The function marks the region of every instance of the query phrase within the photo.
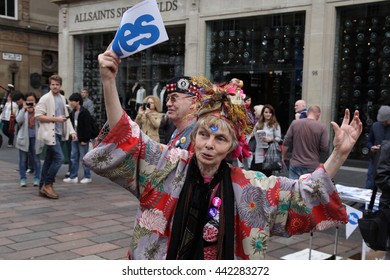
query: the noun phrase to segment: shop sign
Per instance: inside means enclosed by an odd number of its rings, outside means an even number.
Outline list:
[[[127,7],[110,8],[102,9],[91,11],[79,12],[74,15],[73,23],[93,22],[118,18],[121,18],[126,11],[133,6],[125,6]],[[178,5],[177,0],[172,0],[170,1],[160,1],[156,2],[160,12],[166,12],[175,11],[178,9]]]
[[[21,54],[11,53],[2,53],[2,56],[3,60],[18,61],[22,61],[22,56]]]

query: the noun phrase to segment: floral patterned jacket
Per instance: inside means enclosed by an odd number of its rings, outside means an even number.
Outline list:
[[[186,173],[191,156],[188,151],[164,145],[154,141],[142,133],[138,125],[134,122],[123,112],[122,118],[115,127],[110,130],[106,123],[93,150],[86,154],[84,161],[95,173],[108,178],[128,190],[139,199],[139,208],[136,215],[134,233],[131,240],[129,253],[131,259],[165,259],[169,243],[176,205],[185,180]],[[235,199],[234,213],[235,241],[234,247],[236,259],[259,259],[264,258],[268,240],[271,235],[277,235],[286,237],[315,230],[321,230],[347,223],[347,215],[334,186],[322,165],[316,171],[302,179],[294,181],[283,177],[265,177],[261,172],[247,171],[240,168],[231,167],[231,176]]]

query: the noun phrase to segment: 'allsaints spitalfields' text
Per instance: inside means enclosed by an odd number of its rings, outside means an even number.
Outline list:
[[[78,23],[103,20],[117,18],[121,18],[123,15],[131,6],[127,7],[124,7],[101,10],[79,13],[75,15],[74,23]],[[160,12],[165,12],[176,11],[178,8],[177,1],[179,0],[171,0],[173,1],[158,2],[157,4],[159,8]]]

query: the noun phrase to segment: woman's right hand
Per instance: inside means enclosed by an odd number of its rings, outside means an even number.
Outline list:
[[[105,52],[98,56],[99,66],[99,70],[103,86],[105,105],[108,123],[111,128],[115,126],[122,117],[123,110],[122,106],[120,102],[115,79],[119,68],[119,64],[121,60],[115,53],[112,49],[110,44]]]
[[[121,61],[121,60],[115,53],[111,48],[111,43],[110,45],[106,51],[98,56],[99,65],[99,69],[102,80],[111,80],[115,79],[116,76],[118,71],[118,67]]]

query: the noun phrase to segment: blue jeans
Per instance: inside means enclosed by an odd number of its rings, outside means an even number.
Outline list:
[[[292,179],[299,179],[300,176],[304,174],[311,173],[315,171],[315,169],[311,168],[307,168],[298,166],[294,166],[290,164],[289,171],[289,178]]]
[[[34,179],[38,179],[40,178],[41,168],[41,164],[39,156],[35,152],[35,137],[30,137],[29,140],[29,151],[27,152],[20,150],[19,151],[19,170],[20,178],[22,179],[26,179],[26,173],[27,165],[26,167],[27,159],[29,158],[33,159],[32,166],[34,170]]]
[[[366,182],[365,188],[368,189],[373,189],[374,185],[374,175],[375,167],[373,159],[372,161],[371,159],[368,166]]]
[[[82,144],[78,141],[72,141],[71,146],[71,155],[70,159],[71,163],[70,176],[71,179],[78,177],[78,173],[79,165],[80,161],[88,151],[89,147],[89,142],[85,145],[80,145]],[[91,174],[90,169],[83,164],[82,164],[84,172],[84,178],[91,178]]]
[[[64,161],[64,156],[61,145],[61,135],[56,134],[56,144],[54,145],[46,145],[46,154],[44,162],[42,168],[42,170],[40,182],[40,188],[44,185],[54,183],[56,175]]]
[[[14,133],[11,134],[9,131],[10,125],[10,121],[2,120],[3,126],[2,130],[5,136],[6,135],[8,138],[8,145],[13,145],[14,139]]]

